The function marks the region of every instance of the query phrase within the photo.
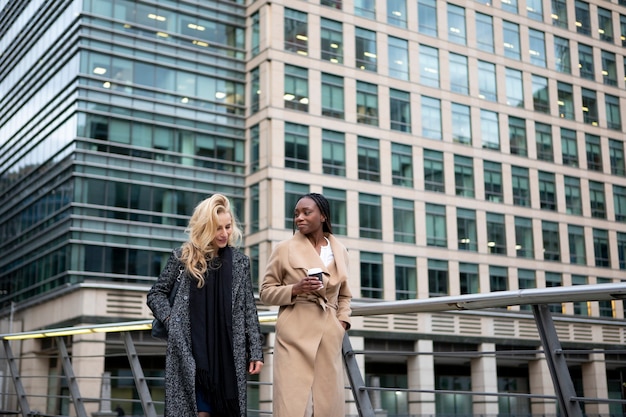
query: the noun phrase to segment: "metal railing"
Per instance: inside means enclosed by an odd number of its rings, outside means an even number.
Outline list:
[[[540,398],[557,401],[559,414],[566,417],[583,417],[582,405],[586,403],[608,403],[615,402],[626,404],[622,399],[584,397],[576,394],[566,359],[567,350],[562,348],[548,304],[574,302],[626,299],[626,284],[599,284],[565,287],[520,290],[457,296],[447,296],[427,299],[362,303],[352,303],[353,315],[366,317],[399,314],[481,310],[531,304],[533,315],[554,388],[555,396],[521,393],[430,390],[420,390],[371,386],[366,385],[357,357],[368,352],[353,349],[349,336],[344,337],[343,354],[347,378],[357,412],[359,417],[375,417],[381,412],[373,406],[371,397],[374,393],[389,390],[428,394],[443,394],[451,392],[455,394],[485,397],[492,396],[527,397]],[[11,345],[15,340],[27,341],[40,338],[53,338],[58,351],[57,355],[67,392],[67,398],[73,405],[74,412],[63,414],[87,417],[85,403],[99,401],[99,411],[94,416],[112,416],[117,414],[111,410],[110,385],[110,375],[103,375],[101,383],[101,396],[97,398],[82,397],[78,378],[74,373],[71,356],[66,345],[66,337],[82,334],[120,332],[126,356],[131,369],[135,387],[144,417],[158,417],[150,386],[150,378],[145,376],[132,336],[133,332],[150,329],[151,319],[105,325],[83,326],[5,334],[0,335],[5,354],[6,366],[12,380],[13,392],[5,388],[3,406],[0,415],[43,416],[47,415],[31,409],[31,399],[46,394],[29,392],[25,388],[24,380],[27,376],[20,370],[20,362],[28,359],[14,356]],[[277,312],[259,312],[259,318],[262,324],[274,323]],[[570,351],[569,354],[593,354],[604,351],[595,349],[587,352]],[[256,415],[271,415],[271,411],[253,410]],[[605,353],[625,354],[626,351],[609,350]],[[611,323],[626,327],[626,322]],[[15,403],[13,408],[8,407],[9,402]],[[568,320],[565,315],[557,320]],[[6,401],[11,396],[15,401]]]

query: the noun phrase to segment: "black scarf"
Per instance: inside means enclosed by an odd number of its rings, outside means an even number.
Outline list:
[[[228,246],[218,251],[218,256],[211,261],[205,277],[205,284],[202,288],[192,285],[190,289],[190,314],[193,355],[196,363],[196,387],[201,390],[212,408],[211,416],[235,417],[239,415],[238,389],[235,371],[232,340],[232,249]]]

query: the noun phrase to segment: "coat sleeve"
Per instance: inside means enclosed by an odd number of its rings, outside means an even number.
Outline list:
[[[288,246],[287,241],[278,244],[271,253],[266,269],[259,294],[261,301],[267,305],[290,305],[294,303],[295,298],[292,294],[292,288],[295,283],[286,283],[286,269],[284,264],[288,258]]]
[[[172,251],[166,264],[157,280],[147,294],[147,304],[154,316],[156,318],[163,322],[170,316],[171,310],[168,297],[170,292],[173,287],[175,282],[179,275],[179,270],[182,265],[177,256],[176,251]]]
[[[342,282],[339,290],[338,299],[338,303],[337,318],[341,321],[348,323],[348,330],[351,326],[351,309],[350,305],[352,296],[348,283],[349,275],[348,253],[344,246],[343,250],[345,262],[345,267],[348,274],[348,278]]]
[[[261,335],[260,326],[255,300],[254,293],[252,287],[251,274],[249,258],[246,257],[245,265],[244,292],[244,306],[245,310],[244,314],[245,322],[245,329],[247,341],[249,361],[263,361],[263,355],[262,344],[263,336]]]

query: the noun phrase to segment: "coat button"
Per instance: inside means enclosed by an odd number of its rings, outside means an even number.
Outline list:
[[[182,298],[185,300],[189,299],[188,298],[188,296],[186,295]]]

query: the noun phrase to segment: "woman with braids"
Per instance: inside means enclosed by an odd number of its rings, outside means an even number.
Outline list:
[[[344,246],[334,237],[330,220],[330,208],[327,199],[320,194],[310,193],[299,198],[294,211],[294,233],[291,238],[278,244],[270,256],[260,292],[260,298],[266,304],[280,306],[277,320],[273,358],[273,417],[345,417],[345,389],[342,356],[342,342],[346,331],[350,326],[350,307],[351,293],[348,287],[348,254]],[[308,270],[319,267],[323,273],[321,279],[308,275]]]
[[[259,374],[263,365],[262,343],[258,318],[251,282],[249,258],[233,247],[242,237],[228,199],[224,195],[216,194],[199,203],[192,215],[186,230],[190,237],[181,247],[173,251],[160,276],[147,295],[147,303],[156,318],[164,322],[168,332],[165,375],[165,417],[245,417],[247,413],[247,374]],[[173,305],[169,304],[168,295],[178,279],[179,285]]]

